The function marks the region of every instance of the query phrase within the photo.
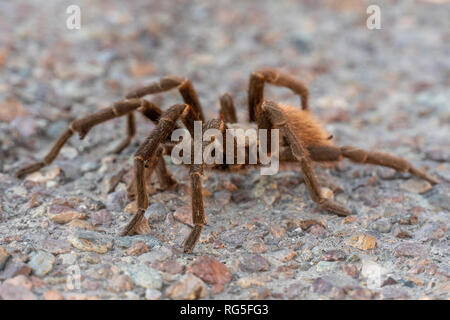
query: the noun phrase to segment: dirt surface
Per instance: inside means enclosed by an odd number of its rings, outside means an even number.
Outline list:
[[[0,1],[0,298],[47,299],[152,299],[185,298],[229,299],[449,299],[450,122],[450,3],[446,1],[375,1],[381,8],[381,30],[369,30],[366,26],[368,2],[354,0],[338,1],[191,1],[28,1]],[[13,174],[20,166],[42,158],[71,120],[105,107],[122,98],[127,91],[169,74],[189,76],[198,92],[207,118],[218,116],[218,96],[228,90],[234,95],[240,121],[246,121],[246,90],[250,72],[264,66],[276,67],[306,82],[311,90],[311,107],[338,144],[386,151],[405,158],[441,180],[435,187],[408,174],[369,165],[356,165],[346,161],[334,166],[316,166],[316,171],[328,196],[351,208],[355,214],[345,219],[320,211],[309,197],[300,170],[294,165],[272,176],[260,176],[259,170],[230,174],[205,172],[204,195],[208,222],[193,255],[182,254],[182,243],[190,230],[190,199],[187,169],[166,162],[179,183],[177,190],[153,193],[147,213],[152,229],[151,235],[121,238],[117,236],[133,209],[125,194],[134,151],[154,126],[138,115],[138,135],[120,156],[110,152],[125,135],[125,119],[117,119],[94,128],[83,141],[73,136],[52,165],[20,181]],[[68,30],[66,8],[73,3],[81,7],[81,30]],[[282,88],[268,88],[265,95],[277,101],[298,105],[298,98]],[[164,108],[182,100],[175,91],[149,98]]]

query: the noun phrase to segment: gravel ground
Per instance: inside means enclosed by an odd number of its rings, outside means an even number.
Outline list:
[[[0,299],[166,299],[170,298],[245,299],[449,299],[450,121],[450,3],[446,1],[375,1],[381,8],[382,30],[369,30],[366,26],[368,2],[355,0],[337,1],[143,1],[37,1],[0,1]],[[130,89],[170,74],[184,75],[193,80],[208,118],[217,116],[219,94],[229,91],[234,95],[241,122],[246,120],[246,90],[249,72],[263,66],[277,67],[305,81],[310,88],[312,109],[338,143],[388,151],[427,169],[441,181],[435,186],[389,169],[343,162],[334,166],[315,167],[328,195],[351,208],[356,214],[344,219],[319,211],[308,195],[300,170],[294,165],[273,176],[259,176],[259,170],[230,174],[207,172],[204,179],[207,224],[193,255],[182,254],[180,246],[190,230],[190,199],[186,168],[167,163],[179,183],[177,190],[152,194],[147,212],[152,228],[151,235],[120,238],[116,234],[129,218],[134,206],[125,195],[134,151],[154,126],[138,116],[138,135],[121,155],[110,154],[125,133],[125,119],[118,119],[94,128],[83,142],[74,136],[51,166],[20,181],[12,174],[22,165],[43,157],[70,121],[116,102]],[[80,31],[66,29],[66,7],[78,3],[82,15]],[[278,101],[299,104],[287,89],[269,88],[266,95]],[[150,98],[164,108],[180,100],[175,91]]]

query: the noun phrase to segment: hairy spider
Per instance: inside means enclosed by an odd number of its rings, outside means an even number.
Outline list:
[[[204,121],[204,117],[198,97],[190,80],[181,77],[169,76],[147,86],[136,89],[127,94],[125,99],[95,113],[73,121],[65,132],[59,138],[44,160],[24,167],[17,172],[17,176],[21,177],[50,164],[56,157],[62,147],[76,131],[82,140],[93,126],[114,118],[127,115],[127,136],[115,151],[120,152],[128,145],[135,134],[135,126],[134,111],[139,111],[157,125],[134,154],[134,178],[128,188],[128,194],[131,199],[137,198],[137,211],[121,232],[122,236],[149,232],[148,222],[144,216],[148,203],[146,185],[155,171],[162,189],[173,188],[178,184],[167,170],[163,156],[169,152],[174,145],[170,143],[169,136],[180,124],[179,119],[192,135],[195,121]],[[333,145],[331,138],[314,119],[309,110],[308,90],[303,83],[287,75],[272,69],[261,69],[251,74],[248,91],[248,109],[250,122],[255,122],[259,129],[280,129],[280,161],[294,161],[299,162],[310,197],[323,209],[340,216],[346,216],[351,214],[350,210],[335,201],[323,197],[318,179],[314,173],[312,162],[333,162],[347,158],[354,162],[379,165],[389,167],[401,172],[406,172],[424,179],[435,185],[438,181],[425,172],[414,167],[405,160],[386,153],[364,150],[356,147],[346,146],[341,147]],[[184,243],[184,252],[192,252],[199,238],[206,220],[203,205],[201,179],[204,167],[221,170],[243,168],[247,165],[214,164],[210,165],[192,163],[190,169],[193,228]],[[228,92],[220,97],[220,118],[207,121],[203,125],[202,131],[213,128],[223,132],[229,127],[238,126],[236,113],[232,97]],[[301,97],[301,109],[290,106],[281,105],[273,101],[263,100],[264,84],[267,83],[288,88]],[[156,105],[142,98],[147,95],[163,92],[177,87],[185,103],[174,105],[164,112]]]

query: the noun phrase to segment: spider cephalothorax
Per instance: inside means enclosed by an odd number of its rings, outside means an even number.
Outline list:
[[[173,148],[173,143],[168,139],[172,132],[180,126],[180,121],[193,136],[195,121],[203,121],[202,130],[215,129],[223,133],[226,129],[238,126],[234,103],[230,94],[224,94],[220,99],[221,106],[219,119],[205,121],[198,97],[190,81],[182,77],[170,76],[128,93],[125,100],[117,102],[110,107],[72,122],[69,127],[59,138],[44,160],[24,167],[16,173],[20,177],[38,170],[52,162],[68,139],[77,131],[82,139],[93,126],[116,117],[127,115],[127,136],[115,151],[120,152],[129,144],[136,131],[135,126],[134,111],[139,111],[157,125],[137,150],[134,157],[134,178],[128,188],[129,197],[137,200],[137,211],[121,233],[121,235],[131,235],[150,231],[147,221],[144,216],[148,203],[148,194],[145,186],[155,171],[162,189],[174,188],[178,183],[167,170],[163,156]],[[438,181],[422,170],[414,167],[405,160],[385,153],[364,150],[356,147],[346,146],[339,147],[332,144],[331,137],[318,123],[310,113],[307,88],[303,83],[287,75],[271,69],[261,69],[251,74],[248,93],[248,109],[250,123],[254,123],[258,129],[279,129],[279,161],[297,161],[303,173],[305,182],[312,200],[325,210],[341,216],[352,214],[347,208],[336,202],[322,196],[320,184],[313,171],[313,162],[338,161],[347,158],[356,163],[365,163],[385,166],[423,178],[434,184]],[[203,205],[201,176],[206,167],[214,169],[242,168],[246,166],[224,163],[207,166],[202,163],[190,162],[190,177],[192,189],[192,213],[194,226],[184,245],[184,252],[192,252],[199,238],[206,220]],[[301,97],[301,108],[283,105],[263,99],[264,83],[287,87]],[[147,95],[166,91],[177,87],[185,103],[175,105],[163,112],[158,106],[142,98]],[[256,165],[261,164],[258,158]]]

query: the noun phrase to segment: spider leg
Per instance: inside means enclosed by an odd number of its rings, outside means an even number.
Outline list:
[[[145,165],[151,163],[157,163],[158,152],[160,144],[163,143],[174,129],[176,125],[176,120],[180,118],[180,116],[192,113],[190,106],[183,104],[178,104],[171,107],[165,112],[161,116],[156,127],[154,129],[138,149],[135,154],[134,161],[134,170],[136,183],[137,203],[137,211],[125,227],[121,233],[122,236],[129,235],[133,235],[136,230],[143,220],[145,211],[148,205],[148,198],[146,190],[145,177],[144,173]]]
[[[191,191],[191,198],[192,218],[194,226],[191,232],[184,242],[184,253],[191,253],[193,250],[200,237],[202,229],[206,222],[206,215],[205,217],[202,189],[202,184],[203,164],[194,164],[194,155],[192,154],[190,169]],[[226,129],[224,122],[221,120],[214,119],[209,121],[204,125],[203,130],[212,129],[216,129],[224,133]]]
[[[135,117],[133,112],[129,112],[127,116],[127,135],[125,139],[113,150],[113,153],[119,154],[120,153],[131,143],[133,137],[135,136],[136,132],[136,128]]]
[[[329,199],[327,199],[322,196],[319,182],[314,173],[311,160],[308,151],[299,140],[290,126],[282,111],[275,102],[268,101],[264,101],[261,106],[261,113],[265,115],[267,119],[270,119],[273,127],[280,129],[281,135],[285,137],[291,149],[292,154],[300,163],[301,168],[304,175],[305,182],[311,197],[313,201],[317,203],[321,208],[341,216],[347,216],[351,214],[349,210],[340,204]]]
[[[269,68],[265,68],[256,71],[251,74],[249,82],[248,97],[248,104],[249,118],[250,122],[256,121],[256,116],[257,110],[256,110],[263,101],[264,95],[264,86],[265,82],[278,86],[286,87],[290,89],[301,97],[302,110],[309,109],[309,92],[306,86],[298,80],[288,75]]]
[[[138,88],[129,92],[126,96],[128,99],[133,98],[141,98],[146,95],[165,92],[174,88],[177,88],[183,99],[186,104],[190,105],[194,112],[197,113],[199,119],[204,121],[204,117],[202,108],[197,94],[190,80],[182,77],[172,76],[168,76],[161,79],[146,86]]]
[[[90,129],[96,125],[114,118],[123,116],[139,108],[143,104],[143,100],[137,99],[131,99],[127,100],[124,100],[114,103],[111,107],[103,109],[97,112],[73,121],[69,126],[69,128],[64,131],[55,143],[52,148],[42,161],[37,162],[23,167],[17,171],[16,176],[20,178],[28,174],[36,171],[52,163],[55,159],[64,145],[75,132],[79,132],[80,139],[82,139],[86,136]]]
[[[311,159],[318,162],[323,161],[340,161],[344,158],[347,158],[353,162],[357,163],[378,165],[388,167],[400,172],[409,172],[410,174],[426,180],[432,184],[440,182],[425,171],[414,167],[411,163],[401,158],[386,153],[375,151],[368,151],[354,147],[348,146],[339,147],[333,146],[316,146],[308,148]],[[289,150],[283,150],[280,154],[280,159],[287,161],[291,161],[295,158]]]
[[[227,123],[237,123],[237,120],[236,111],[232,96],[230,93],[224,93],[220,98],[220,119],[221,119]]]
[[[343,157],[347,158],[354,162],[358,163],[362,163],[373,164],[392,168],[400,172],[408,172],[411,174],[426,180],[432,184],[437,184],[438,180],[430,175],[426,172],[415,167],[407,161],[401,158],[386,153],[374,151],[368,151],[354,147],[348,146],[343,146],[340,148]]]
[[[176,180],[170,173],[166,166],[164,158],[162,155],[160,155],[158,161],[156,168],[156,172],[159,182],[161,191],[162,190],[172,190],[176,188],[178,184]]]

